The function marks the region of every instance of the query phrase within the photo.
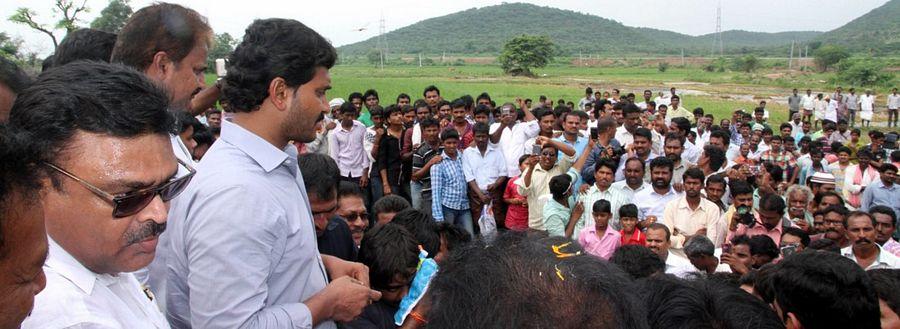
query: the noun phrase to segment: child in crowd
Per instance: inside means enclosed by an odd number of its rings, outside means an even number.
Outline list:
[[[635,245],[646,246],[646,235],[640,230],[636,228],[638,220],[638,210],[636,205],[632,204],[626,204],[619,208],[619,219],[623,229],[619,232],[621,236],[621,245]]]
[[[379,300],[365,307],[359,317],[353,321],[344,324],[344,328],[375,328],[384,329],[397,327],[394,323],[394,315],[398,310],[400,301],[408,292],[410,283],[415,274],[418,263],[418,244],[415,237],[402,226],[397,224],[388,223],[377,226],[365,234],[362,240],[359,252],[359,261],[368,267],[371,287],[383,294]]]
[[[506,188],[503,197],[505,202],[509,205],[506,216],[505,224],[508,229],[515,231],[524,231],[528,229],[528,206],[526,197],[518,193],[516,182],[520,176],[515,176],[508,180]],[[521,172],[525,172],[527,168],[525,162],[529,157],[529,155],[524,155],[519,158],[519,168]]]
[[[616,249],[621,245],[620,237],[620,233],[609,227],[609,221],[612,217],[611,208],[611,203],[607,200],[598,200],[593,204],[592,213],[595,222],[594,226],[584,228],[580,233],[578,240],[586,252],[598,257],[608,260]]]

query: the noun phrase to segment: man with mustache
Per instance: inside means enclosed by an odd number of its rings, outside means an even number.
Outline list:
[[[634,194],[633,202],[638,206],[640,219],[639,226],[643,228],[663,217],[665,207],[668,202],[677,199],[684,193],[676,192],[671,183],[673,165],[672,161],[665,157],[659,157],[654,159],[650,162],[649,169],[651,173],[651,188],[643,190]]]
[[[847,218],[849,211],[841,205],[836,205],[834,206],[830,206],[820,211],[823,215],[823,221],[824,237],[834,241],[842,248],[850,246],[851,242],[846,233],[846,228]]]
[[[339,184],[337,198],[337,207],[335,214],[346,221],[353,239],[355,248],[359,248],[364,233],[369,224],[369,214],[365,206],[365,199],[362,191],[357,184],[344,181]]]
[[[851,245],[840,250],[841,254],[857,263],[861,267],[866,270],[875,269],[895,269],[900,268],[900,258],[882,249],[882,247],[876,243],[876,220],[871,214],[858,211],[854,211],[848,215],[844,222]]]
[[[139,328],[169,328],[165,318],[131,272],[147,266],[154,258],[159,236],[166,228],[168,201],[178,195],[192,177],[193,169],[173,156],[169,133],[173,125],[173,118],[166,110],[169,104],[166,92],[137,71],[119,66],[94,62],[76,62],[44,73],[31,89],[21,95],[11,112],[10,126],[29,132],[39,145],[47,145],[49,154],[43,166],[49,174],[44,186],[43,206],[49,238],[49,257],[44,265],[48,288],[37,296],[34,311],[22,324],[28,328],[108,327]],[[189,172],[185,175],[176,174],[181,166]]]
[[[894,212],[890,207],[884,206],[875,206],[868,210],[876,220],[876,242],[885,250],[899,257],[900,253],[900,243],[893,239],[896,228],[896,216]]]

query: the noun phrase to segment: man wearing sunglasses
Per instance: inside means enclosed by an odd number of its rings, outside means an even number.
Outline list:
[[[48,287],[37,296],[34,310],[22,325],[27,328],[110,327],[137,328],[169,328],[165,318],[131,272],[147,266],[154,258],[159,236],[166,228],[168,202],[186,186],[193,173],[188,166],[186,175],[177,175],[178,168],[184,166],[173,156],[169,133],[173,126],[172,116],[165,111],[169,103],[165,92],[137,71],[120,66],[94,62],[75,62],[44,73],[32,87],[20,96],[11,112],[10,127],[30,133],[34,142],[47,148],[47,157],[42,166],[48,174],[43,193],[43,207],[49,239],[49,256],[44,266]]]
[[[315,140],[315,121],[327,107],[326,91],[332,86],[328,70],[336,62],[336,51],[326,39],[300,22],[286,19],[255,20],[247,29],[244,38],[229,59],[223,93],[234,114],[233,121],[223,121],[220,138],[198,166],[196,179],[173,204],[166,277],[167,315],[173,328],[336,328],[334,321],[349,321],[358,316],[367,305],[381,296],[368,287],[368,269],[363,265],[320,254],[316,244],[314,216],[333,211],[334,204],[309,206],[316,191],[306,189],[306,180],[316,180],[322,177],[304,177],[299,170],[297,150],[289,141],[304,143]]]

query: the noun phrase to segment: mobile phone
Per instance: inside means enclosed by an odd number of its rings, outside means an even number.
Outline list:
[[[532,154],[535,155],[539,155],[541,154],[542,146],[540,145],[535,144],[532,148]]]
[[[225,77],[227,73],[227,72],[225,64],[226,64],[225,59],[219,58],[215,60],[215,63],[216,73],[219,78]]]
[[[732,245],[729,243],[725,243],[727,244],[723,244],[722,249],[722,254],[729,253],[731,253],[732,249]]]
[[[792,245],[787,245],[780,248],[782,253],[783,257],[788,257],[793,254],[796,253],[797,245],[795,244],[790,244]]]
[[[592,140],[596,140],[598,137],[599,132],[597,127],[594,127],[590,128],[590,137]]]
[[[501,113],[503,115],[509,115],[511,112],[511,107],[509,106],[504,106],[503,108],[502,106]]]

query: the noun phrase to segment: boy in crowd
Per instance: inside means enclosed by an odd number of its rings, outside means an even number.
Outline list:
[[[619,221],[623,229],[619,233],[621,237],[621,245],[635,245],[646,246],[646,236],[640,229],[636,229],[638,218],[638,210],[636,205],[630,203],[622,206],[619,210]]]
[[[598,200],[593,204],[592,211],[595,225],[591,227],[586,227],[580,232],[578,240],[586,252],[605,260],[609,260],[613,253],[621,244],[621,236],[619,232],[609,227],[609,222],[612,217],[610,201],[604,200]]]

